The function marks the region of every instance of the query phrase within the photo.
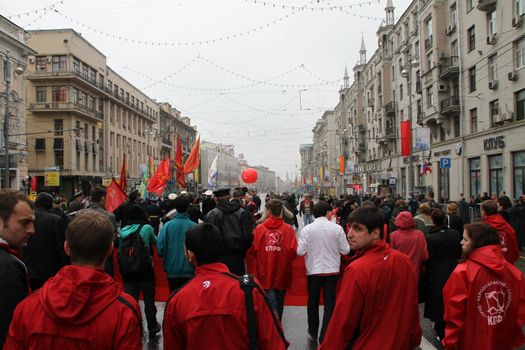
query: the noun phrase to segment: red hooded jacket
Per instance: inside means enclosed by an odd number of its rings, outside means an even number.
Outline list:
[[[416,278],[412,264],[406,255],[390,248],[386,242],[378,241],[364,251],[359,251],[358,256],[345,270],[333,315],[319,350],[326,350],[346,349],[350,343],[353,350],[374,349],[405,350],[417,348],[420,343],[422,334],[420,325]]]
[[[163,329],[164,349],[179,350],[243,350],[248,349],[249,342],[244,293],[240,287],[239,281],[222,273],[229,273],[228,268],[221,262],[197,266],[195,277],[168,300],[165,311]],[[254,304],[258,336],[258,350],[282,350],[288,348],[288,343],[284,338],[283,332],[279,321],[265,301],[264,296],[254,289]]]
[[[403,211],[398,214],[395,220],[395,225],[399,229],[391,233],[390,238],[390,244],[391,248],[398,250],[407,255],[410,259],[416,272],[416,275],[418,283],[421,275],[421,270],[423,261],[426,261],[429,257],[426,240],[424,234],[419,230],[415,229],[416,225],[415,221],[411,213],[407,211]]]
[[[91,349],[95,350],[112,349],[138,350],[143,348],[141,342],[142,337],[140,311],[137,303],[132,297],[122,292],[120,286],[108,275],[102,271],[87,267],[73,266],[65,266],[41,288],[19,304],[16,309],[3,350],[42,349]]]
[[[495,349],[504,350],[516,348],[525,343],[525,337],[521,328],[525,323],[525,284],[523,274],[511,264],[504,259],[501,247],[496,245],[491,245],[474,250],[469,256],[467,261],[458,265],[449,278],[443,290],[446,326],[445,337],[443,344],[447,350],[455,349],[460,350],[464,349],[489,350]]]
[[[296,255],[298,243],[296,237],[295,230],[281,218],[271,216],[261,224],[256,227],[253,233],[253,242],[252,246],[248,252],[254,259],[251,269],[251,271],[258,280],[264,289],[286,289],[290,288],[292,280],[292,262]]]
[[[504,218],[498,214],[487,216],[483,216],[483,222],[488,224],[497,231],[500,236],[502,249],[505,259],[513,265],[519,258],[519,250],[517,242],[516,233],[512,226],[506,222]]]

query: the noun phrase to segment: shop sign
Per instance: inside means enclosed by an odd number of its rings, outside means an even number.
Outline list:
[[[439,151],[434,152],[434,156],[437,157],[450,155],[451,154],[451,150],[449,149],[445,150]]]
[[[501,149],[505,148],[505,140],[503,135],[500,136],[492,137],[483,140],[483,146],[485,151],[488,151],[497,149]]]
[[[53,167],[51,168],[45,168],[44,175],[44,186],[47,187],[59,187],[60,185],[60,168],[58,167]]]

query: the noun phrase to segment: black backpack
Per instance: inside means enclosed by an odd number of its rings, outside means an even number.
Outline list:
[[[129,235],[121,241],[118,255],[118,259],[121,276],[125,279],[139,279],[146,276],[152,269],[152,258],[140,235],[140,231],[144,225],[139,225],[138,229]]]

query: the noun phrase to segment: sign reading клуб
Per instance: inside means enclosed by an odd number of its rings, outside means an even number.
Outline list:
[[[501,149],[505,148],[505,140],[503,135],[499,136],[496,136],[484,139],[483,140],[483,147],[485,151],[488,151],[497,149]]]

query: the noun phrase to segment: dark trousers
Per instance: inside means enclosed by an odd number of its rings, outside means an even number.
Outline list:
[[[220,262],[225,264],[228,268],[230,272],[236,275],[241,276],[246,274],[245,262],[244,257],[244,256],[240,254],[238,255],[229,255],[221,256],[219,260]]]
[[[322,276],[316,275],[307,275],[308,301],[307,309],[308,319],[308,333],[316,340],[319,330],[319,306],[321,291],[322,289],[324,300],[324,313],[320,336],[319,337],[319,343],[321,343],[323,339],[334,309],[336,297],[336,286],[339,276],[337,275]]]
[[[281,321],[282,319],[283,312],[284,306],[284,302],[286,290],[278,289],[267,289],[265,290],[267,298],[267,299],[272,309],[277,316],[278,316]]]
[[[144,300],[145,312],[147,323],[148,329],[150,332],[158,327],[157,318],[156,320],[157,309],[155,305],[155,279],[150,281],[124,282],[124,291],[129,294],[138,301],[141,290],[143,295]]]
[[[178,289],[188,282],[191,278],[179,277],[181,278],[168,278],[168,281],[170,292],[171,293]]]

